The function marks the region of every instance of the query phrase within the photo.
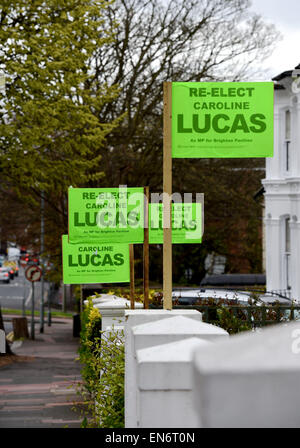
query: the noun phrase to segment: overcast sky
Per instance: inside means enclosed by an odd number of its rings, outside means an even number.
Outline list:
[[[251,9],[264,17],[265,21],[272,23],[276,26],[277,30],[281,32],[282,36],[282,40],[278,42],[274,49],[273,54],[265,62],[264,67],[266,70],[266,81],[284,71],[292,69],[300,63],[300,0],[252,0],[252,5]]]

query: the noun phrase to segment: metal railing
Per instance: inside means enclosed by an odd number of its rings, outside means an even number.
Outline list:
[[[223,307],[230,311],[233,316],[248,323],[253,328],[261,327],[277,323],[296,320],[300,320],[300,305],[275,305],[190,305],[188,306],[176,305],[172,308],[183,309],[195,309],[201,312],[204,323],[205,322],[211,323],[217,320],[217,310]]]
[[[202,313],[202,318],[204,322],[211,323],[216,323],[218,320],[218,310],[227,309],[232,316],[248,324],[253,329],[262,327],[273,324],[297,320],[300,320],[300,305],[281,305],[283,304],[267,305],[262,304],[256,305],[244,305],[218,304],[214,305],[208,304],[202,304],[198,305],[173,305],[173,309],[192,309],[197,310]],[[150,305],[150,308],[161,308],[161,306]]]

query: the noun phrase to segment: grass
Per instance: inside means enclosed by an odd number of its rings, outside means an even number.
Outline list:
[[[51,316],[54,317],[72,318],[73,317],[73,313],[64,312],[58,311],[52,311],[51,309]],[[3,315],[8,314],[18,315],[22,315],[22,310],[19,310],[2,308],[2,313]],[[31,316],[31,310],[26,310],[25,313],[26,316]],[[40,314],[40,312],[38,311],[34,311],[34,315],[37,316],[41,315]]]

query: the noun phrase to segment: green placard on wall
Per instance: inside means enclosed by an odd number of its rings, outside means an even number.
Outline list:
[[[235,158],[268,157],[273,157],[273,117],[274,87],[273,82],[172,82],[172,158]]]
[[[62,235],[62,242],[63,264],[63,280],[64,284],[77,284],[100,283],[130,283],[130,277],[129,244],[123,244],[70,244],[68,241],[68,235]]]
[[[172,244],[184,244],[188,243],[193,244],[201,243],[202,239],[202,220],[201,203],[192,203],[188,204],[184,203],[172,203]],[[163,244],[163,203],[153,203],[149,205],[149,244]]]
[[[144,239],[144,192],[143,188],[69,188],[68,192],[69,240],[70,243],[90,242],[121,243],[143,243]]]

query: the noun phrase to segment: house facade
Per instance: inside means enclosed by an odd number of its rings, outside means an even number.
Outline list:
[[[265,229],[265,259],[267,291],[282,292],[300,302],[300,64],[293,70],[284,72],[273,78],[275,86],[274,99],[274,157],[266,159],[266,178],[262,181],[265,192],[265,211],[264,215]]]

